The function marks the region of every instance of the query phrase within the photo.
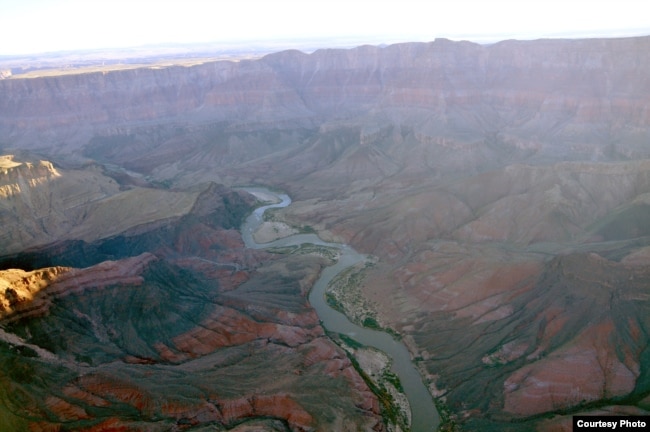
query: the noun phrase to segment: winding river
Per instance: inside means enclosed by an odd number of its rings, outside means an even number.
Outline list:
[[[281,202],[257,208],[246,220],[242,226],[242,236],[247,247],[257,249],[287,246],[296,246],[307,243],[340,249],[341,254],[337,263],[329,267],[325,268],[309,294],[309,301],[316,311],[324,327],[330,331],[344,334],[365,345],[379,349],[388,355],[392,360],[391,371],[398,375],[411,408],[411,431],[416,432],[435,431],[439,424],[439,417],[431,396],[423,382],[421,377],[411,360],[410,355],[405,346],[386,333],[358,326],[349,321],[346,316],[331,308],[325,300],[325,292],[329,283],[334,277],[347,268],[365,260],[365,256],[357,252],[348,245],[326,242],[314,234],[296,234],[267,243],[259,244],[254,241],[253,234],[263,221],[263,214],[267,209],[287,207],[291,202],[290,196],[273,192],[265,188],[242,188],[252,194],[256,193],[275,196]]]

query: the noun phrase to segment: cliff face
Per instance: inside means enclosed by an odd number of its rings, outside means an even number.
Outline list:
[[[199,193],[172,191],[133,186],[122,187],[99,166],[90,166],[83,169],[57,169],[48,161],[38,160],[31,162],[20,161],[12,156],[3,158],[5,167],[0,169],[0,238],[0,255],[18,253],[26,249],[61,241],[77,239],[90,242],[98,239],[116,235],[128,230],[181,217],[189,212],[195,203]]]
[[[259,128],[263,125],[311,126],[330,120],[361,116],[419,128],[426,135],[462,136],[469,134],[481,137],[499,133],[516,140],[534,141],[570,153],[566,143],[553,145],[553,138],[583,134],[570,145],[593,147],[624,134],[635,136],[646,132],[635,129],[649,122],[650,82],[643,72],[650,66],[650,37],[612,40],[577,40],[507,41],[488,46],[442,40],[429,43],[398,44],[382,48],[365,46],[350,50],[321,50],[309,55],[294,51],[272,54],[258,60],[207,63],[190,67],[150,68],[26,79],[8,79],[0,81],[0,129],[5,145],[45,149],[51,152],[68,152],[85,145],[91,137],[132,130],[140,125],[173,123],[179,125],[227,122]]]

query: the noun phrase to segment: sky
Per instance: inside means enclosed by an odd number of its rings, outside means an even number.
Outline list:
[[[238,42],[266,42],[276,40],[320,39],[326,42],[346,38],[373,43],[389,43],[405,41],[430,41],[440,37],[485,42],[507,39],[534,39],[542,37],[611,37],[650,34],[650,16],[642,0],[543,0],[449,0],[443,1],[389,0],[212,0],[0,0],[0,55],[13,55],[70,50],[101,49],[163,44],[205,42],[223,44]]]

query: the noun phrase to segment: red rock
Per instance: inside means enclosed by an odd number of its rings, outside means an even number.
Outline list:
[[[287,395],[256,395],[251,398],[253,412],[257,415],[262,416],[268,416],[284,418],[294,428],[298,430],[308,430],[313,421],[312,416],[308,413],[297,403]]]
[[[78,406],[70,404],[69,402],[55,396],[48,396],[45,401],[46,407],[58,417],[59,421],[64,422],[72,420],[86,419],[91,418],[84,409]]]
[[[214,404],[206,402],[199,404],[183,404],[179,402],[166,401],[162,403],[161,412],[163,415],[173,417],[177,419],[192,419],[192,423],[199,424],[213,422],[218,422],[223,423],[224,419],[222,414]]]
[[[253,407],[248,398],[242,398],[238,399],[219,401],[218,406],[226,424],[232,424],[234,421],[247,418],[253,416]]]
[[[546,357],[522,368],[513,374],[504,382],[505,411],[522,415],[532,415],[582,403],[603,399],[609,399],[627,394],[633,390],[640,372],[639,364],[632,357],[626,357],[625,362],[621,362],[616,355],[616,347],[612,346],[613,323],[609,321],[590,327],[578,336],[576,341]]]
[[[60,432],[63,426],[61,424],[57,424],[46,422],[31,422],[29,425],[29,432]]]
[[[312,416],[308,413],[296,402],[289,396],[285,394],[276,394],[272,395],[253,395],[248,397],[236,399],[221,400],[217,402],[219,409],[223,415],[223,420],[226,425],[230,425],[244,419],[256,417],[274,417],[283,419],[287,421],[292,429],[299,431],[311,430],[311,424],[314,422]]]
[[[115,418],[111,418],[103,421],[96,425],[86,428],[80,429],[80,432],[134,432],[136,429],[133,427],[129,426],[129,423]]]
[[[355,390],[357,406],[365,410],[376,414],[380,414],[379,403],[376,397],[367,386],[367,385],[356,371],[347,357],[342,351],[326,338],[316,338],[302,348],[306,349],[303,367],[308,368],[314,366],[318,366],[323,368],[324,372],[333,377],[343,376]]]
[[[96,374],[89,374],[83,376],[78,379],[78,385],[85,390],[93,394],[98,395],[107,400],[116,400],[131,405],[140,411],[147,413],[153,412],[155,405],[150,395],[143,392],[143,390],[132,384],[121,381],[113,377],[109,377]]]
[[[37,316],[46,313],[53,298],[62,297],[72,294],[79,294],[88,289],[99,289],[118,284],[136,286],[143,284],[142,273],[147,266],[157,258],[149,253],[144,253],[138,256],[116,261],[108,261],[83,269],[76,269],[57,267],[28,272],[17,271],[23,275],[19,280],[7,273],[17,270],[0,271],[0,278],[8,280],[10,284],[22,284],[26,281],[31,286],[38,286],[40,290],[32,289],[34,297],[27,301],[22,302],[10,313],[5,312],[3,319],[9,322],[30,316]]]
[[[111,404],[105,399],[82,388],[74,384],[70,384],[63,388],[63,393],[68,397],[78,399],[84,404],[93,406],[98,407],[105,407]]]

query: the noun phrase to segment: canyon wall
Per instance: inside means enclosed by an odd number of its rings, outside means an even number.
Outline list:
[[[22,78],[17,74],[0,81],[0,150],[17,155],[0,159],[0,262],[27,272],[57,266],[88,268],[68,271],[72,276],[95,272],[100,264],[156,255],[153,271],[99,290],[85,290],[55,301],[44,294],[42,304],[56,312],[46,321],[28,314],[10,325],[26,338],[53,325],[81,360],[85,349],[67,340],[65,322],[72,320],[58,302],[94,318],[105,304],[118,307],[110,296],[137,293],[140,282],[166,294],[160,275],[194,274],[218,282],[215,307],[201,312],[200,320],[134,346],[93,356],[94,374],[84,380],[56,379],[59,390],[30,405],[60,419],[73,416],[77,424],[124,421],[115,410],[91,419],[83,417],[110,399],[137,411],[141,422],[163,415],[171,422],[206,418],[229,427],[256,412],[265,417],[270,403],[284,407],[270,416],[292,431],[329,424],[318,402],[301,385],[339,379],[317,396],[346,395],[334,411],[349,418],[349,424],[378,429],[376,401],[316,323],[303,297],[323,264],[323,257],[276,257],[244,252],[236,229],[246,206],[241,195],[218,185],[264,184],[280,187],[294,198],[293,204],[272,216],[298,230],[312,228],[323,238],[346,242],[377,259],[358,279],[362,305],[344,304],[351,316],[368,318],[401,334],[431,390],[450,415],[446,425],[460,424],[471,430],[519,430],[568,428],[572,413],[649,413],[648,296],[650,173],[650,37],[616,39],[505,41],[489,45],[444,40],[345,50],[287,51],[249,60]],[[163,388],[102,369],[106,358],[131,365],[150,364],[156,372],[170,365],[204,365],[205,358],[244,357],[250,351],[263,367],[244,360],[229,370],[258,372],[265,367],[279,368],[286,386],[270,395],[259,395],[230,381],[213,397],[166,401],[164,409],[150,406]],[[5,311],[15,310],[22,291],[12,288],[2,305]],[[108,330],[100,328],[83,340],[95,348]],[[173,304],[130,297],[159,311]],[[1,345],[8,365],[17,362],[16,349]],[[111,323],[114,341],[132,330]],[[120,377],[120,388],[138,388],[126,395],[106,383]],[[33,280],[34,273],[12,273],[12,281]],[[19,367],[13,376],[0,376],[8,384],[24,378]],[[293,311],[289,313],[264,302],[271,297]],[[51,349],[66,353],[65,344],[58,339]],[[284,369],[279,355],[289,354],[292,363]],[[265,269],[272,268],[281,276],[269,277]],[[290,294],[280,292],[292,280]],[[210,294],[199,290],[191,298]],[[40,162],[45,155],[56,163]]]
[[[620,136],[638,140],[648,137],[642,127],[649,122],[650,81],[643,72],[650,66],[650,38],[619,39],[507,41],[487,46],[440,39],[430,43],[409,43],[381,47],[364,46],[349,50],[333,49],[306,54],[296,51],[286,51],[253,60],[211,62],[189,67],[155,67],[107,72],[93,72],[26,79],[16,76],[0,81],[0,135],[4,146],[38,149],[51,153],[70,152],[84,146],[95,135],[127,134],[137,127],[166,124],[179,126],[227,123],[232,127],[253,128],[312,127],[327,121],[365,117],[365,127],[372,129],[387,122],[414,127],[424,136],[444,136],[458,140],[497,137],[534,148],[549,146],[564,156],[577,152],[594,156],[611,146],[627,155],[645,151],[637,146],[618,149],[616,143]],[[557,143],[559,136],[569,142]]]

